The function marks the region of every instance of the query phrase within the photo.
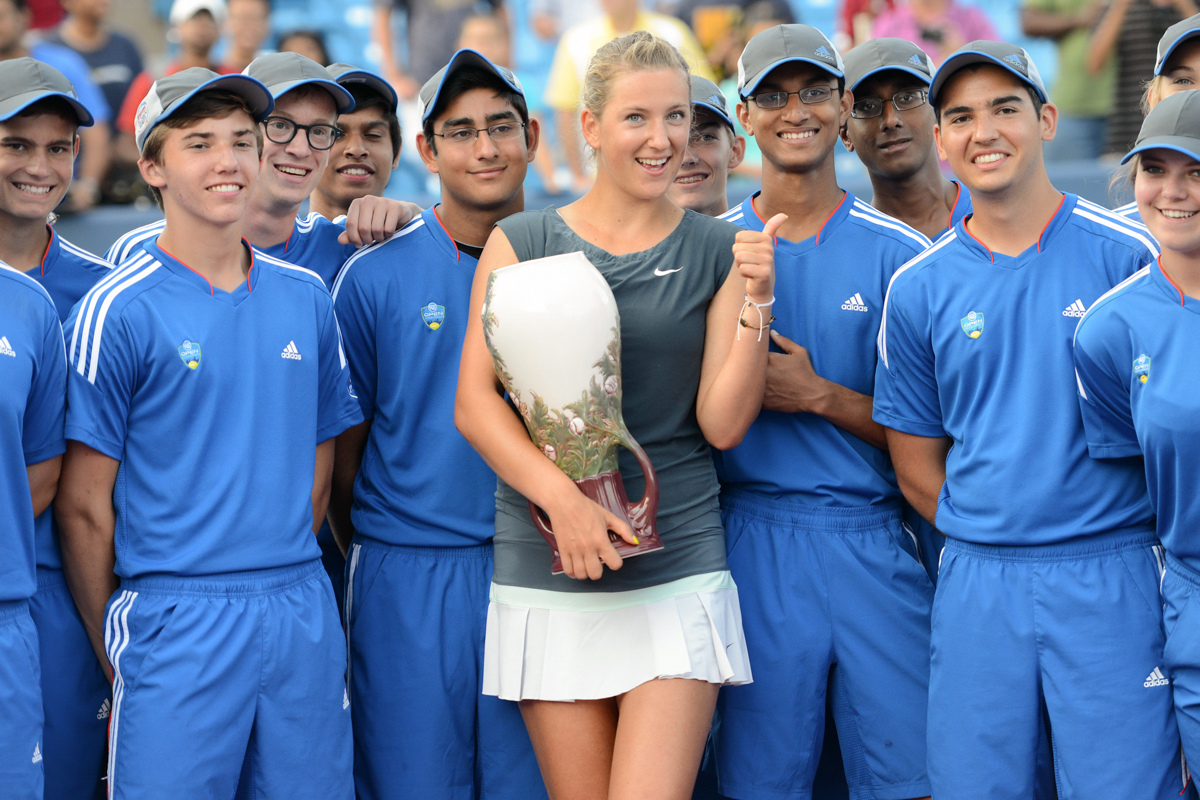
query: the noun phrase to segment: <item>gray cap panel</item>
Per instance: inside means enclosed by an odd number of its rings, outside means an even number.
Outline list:
[[[338,84],[344,87],[355,84],[363,85],[380,95],[389,102],[392,113],[396,113],[399,103],[399,99],[395,90],[388,81],[373,72],[342,63],[335,63],[326,68],[330,74]]]
[[[193,96],[202,91],[215,90],[225,91],[242,97],[247,103],[255,120],[260,122],[274,109],[274,99],[266,86],[253,77],[243,74],[220,75],[206,68],[194,67],[157,79],[140,104],[135,115],[135,141],[139,151],[143,149],[148,135],[158,124],[167,119]]]
[[[839,78],[844,77],[844,64],[841,56],[830,40],[820,31],[812,26],[800,24],[787,24],[772,27],[757,34],[748,42],[738,61],[738,93],[743,99],[747,98],[770,72],[784,63],[799,62],[812,64]]]
[[[76,96],[73,85],[63,74],[50,65],[28,57],[0,61],[0,121],[8,120],[36,102],[51,97],[59,97],[68,103],[74,111],[79,125],[85,127],[91,126],[94,122],[92,115]]]
[[[690,79],[691,103],[708,109],[719,116],[731,129],[736,131],[734,126],[733,115],[728,106],[728,102],[718,86],[708,79],[691,74]]]
[[[454,53],[447,65],[434,74],[422,87],[419,94],[422,112],[421,119],[423,124],[429,117],[438,103],[446,80],[459,69],[466,66],[475,66],[494,74],[513,90],[524,97],[525,93],[520,82],[512,71],[495,64],[477,51],[465,48]]]
[[[914,43],[898,38],[885,37],[870,40],[853,48],[844,56],[846,86],[853,92],[864,79],[883,71],[894,70],[904,72],[920,79],[928,86],[932,81],[935,69],[930,56]]]
[[[305,85],[316,85],[326,90],[334,99],[338,113],[348,113],[354,109],[354,101],[350,93],[337,83],[328,70],[316,62],[298,53],[280,52],[259,56],[247,66],[243,73],[263,82],[276,100],[288,92]]]
[[[1163,148],[1185,153],[1200,162],[1200,91],[1186,91],[1165,98],[1148,114],[1141,127],[1135,146],[1124,157],[1121,163],[1126,163],[1136,155],[1147,150]]]

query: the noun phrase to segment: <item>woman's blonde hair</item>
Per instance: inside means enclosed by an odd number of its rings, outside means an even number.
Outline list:
[[[604,45],[591,57],[584,77],[581,100],[583,106],[599,119],[610,98],[612,84],[618,76],[628,71],[663,69],[677,69],[687,81],[690,68],[679,50],[665,40],[645,31],[638,31],[615,39]]]

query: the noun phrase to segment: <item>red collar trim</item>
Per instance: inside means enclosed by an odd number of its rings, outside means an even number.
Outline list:
[[[957,190],[955,200],[951,207],[948,217],[947,228],[953,228],[953,222],[954,212],[957,207],[959,200],[961,199],[962,187],[961,183],[954,182]]]
[[[844,203],[848,195],[843,189],[843,196],[839,202],[823,222],[818,231],[816,238],[816,246],[820,245],[820,238],[824,228],[841,207]],[[759,220],[765,227],[766,221],[758,211],[755,202],[759,194],[751,198],[750,203],[755,215]],[[777,246],[777,237],[773,237],[773,244]]]
[[[461,261],[461,255],[457,243],[449,233],[437,212],[437,207],[436,205],[431,208],[436,219],[449,240],[451,241],[456,253],[456,261]]]
[[[1065,200],[1065,194],[1063,194],[1060,200],[1060,202],[1055,211],[1045,224],[1042,231],[1039,235],[1037,248],[1039,253],[1041,252],[1042,243],[1042,239],[1044,236],[1046,231],[1051,223],[1057,216]]]
[[[1179,295],[1181,307],[1185,305],[1185,296],[1182,290],[1163,266],[1161,260],[1161,253],[1156,261],[1162,273],[1171,285],[1175,288]]]
[[[56,234],[52,226],[46,225],[50,232],[50,236],[45,250],[41,258],[39,268],[40,272],[40,276],[45,277],[45,261],[53,245]]]
[[[968,225],[969,219],[973,218],[973,214],[963,219],[963,228],[966,233],[988,252],[992,263],[994,264],[995,262],[994,254],[988,246],[972,232],[970,230]]]

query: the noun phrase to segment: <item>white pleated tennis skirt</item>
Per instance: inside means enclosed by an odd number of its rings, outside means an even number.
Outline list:
[[[483,693],[514,701],[529,699],[567,701],[616,697],[652,679],[689,678],[720,685],[742,685],[753,680],[742,627],[737,589],[728,571],[689,577],[647,589],[607,593],[563,593],[493,584],[487,619],[483,684]]]

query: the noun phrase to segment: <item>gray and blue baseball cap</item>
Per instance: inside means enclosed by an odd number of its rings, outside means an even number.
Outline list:
[[[811,63],[838,78],[845,78],[843,59],[833,44],[822,32],[812,26],[801,24],[785,24],[775,26],[762,31],[750,39],[738,61],[738,94],[743,99],[748,98],[768,74],[782,64],[793,62]]]
[[[171,117],[183,104],[201,92],[219,90],[239,96],[245,100],[256,122],[261,122],[273,110],[274,100],[270,92],[262,82],[250,76],[238,73],[221,75],[202,67],[193,67],[156,80],[138,107],[135,117],[135,141],[139,151],[143,149],[148,135],[158,124]]]
[[[341,86],[362,85],[378,94],[388,101],[392,113],[396,113],[399,103],[398,95],[390,83],[380,76],[372,72],[343,63],[335,63],[326,68],[335,81]]]
[[[1155,106],[1144,120],[1134,147],[1123,158],[1121,163],[1125,164],[1138,154],[1151,149],[1167,149],[1182,153],[1200,162],[1200,91],[1186,91],[1167,97]]]
[[[1011,43],[981,40],[977,40],[967,44],[950,55],[939,67],[933,77],[929,92],[930,103],[937,107],[940,97],[940,92],[945,83],[955,72],[970,64],[985,63],[1003,68],[1034,89],[1042,103],[1049,102],[1045,85],[1033,61],[1025,50]]]
[[[1191,38],[1200,35],[1200,14],[1196,14],[1171,26],[1165,31],[1158,44],[1154,75],[1160,75],[1167,61],[1175,49]]]
[[[64,75],[52,66],[28,57],[23,57],[0,62],[0,121],[5,121],[15,116],[33,104],[46,98],[57,97],[65,100],[76,114],[79,126],[86,127],[94,124],[93,116],[75,95],[74,87]]]
[[[717,85],[708,79],[694,75],[690,75],[691,103],[695,106],[700,106],[711,111],[721,118],[730,128],[736,132],[732,115],[725,97]]]
[[[844,57],[846,87],[852,92],[866,79],[881,72],[898,71],[912,75],[927,85],[932,82],[935,68],[929,55],[914,43],[900,38],[883,37],[869,40],[853,48]]]
[[[289,52],[277,52],[258,57],[247,66],[243,73],[263,82],[276,100],[288,92],[305,85],[315,85],[326,90],[334,99],[338,113],[348,113],[354,109],[355,103],[349,92],[339,84],[325,67],[301,54]]]
[[[433,112],[441,98],[443,88],[449,77],[462,67],[473,66],[495,74],[508,86],[523,97],[525,93],[520,82],[512,71],[497,65],[475,50],[464,48],[454,53],[447,65],[434,74],[421,88],[419,95],[422,110],[421,121],[426,122]]]

